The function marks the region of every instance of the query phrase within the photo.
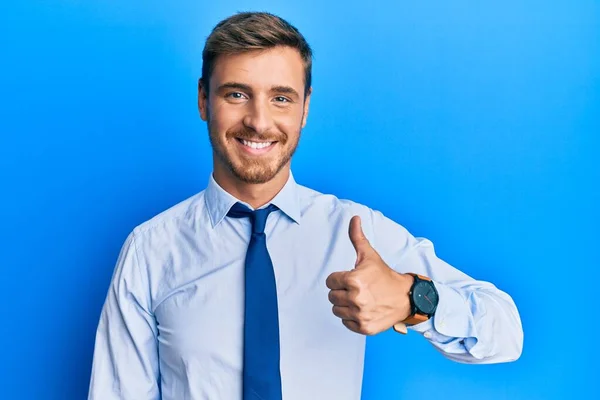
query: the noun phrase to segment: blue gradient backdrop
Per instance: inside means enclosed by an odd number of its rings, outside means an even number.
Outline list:
[[[0,249],[0,398],[5,399],[84,399],[87,393],[96,325],[119,249],[131,228],[204,188],[211,170],[211,153],[205,124],[199,120],[195,103],[203,43],[214,23],[236,11],[267,10],[287,18],[303,32],[315,50],[312,111],[292,169],[301,184],[378,208],[416,234],[432,239],[441,257],[478,279],[490,280],[513,296],[521,312],[525,334],[525,351],[517,363],[474,367],[447,361],[416,333],[402,338],[390,332],[368,338],[363,399],[565,399],[597,396],[600,169],[600,4],[596,1],[408,1],[284,2],[42,1],[3,2],[0,8]]]

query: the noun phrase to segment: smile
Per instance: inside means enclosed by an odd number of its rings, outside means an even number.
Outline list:
[[[240,143],[242,148],[247,152],[251,154],[263,154],[271,150],[277,142],[276,141],[270,142],[263,142],[249,141],[244,139],[236,138],[237,142]]]

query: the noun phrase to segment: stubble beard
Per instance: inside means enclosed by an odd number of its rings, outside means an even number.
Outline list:
[[[209,120],[208,125],[209,137],[213,151],[219,162],[225,166],[234,177],[242,182],[250,184],[262,184],[268,182],[278,174],[291,159],[297,148],[301,133],[301,128],[298,128],[295,143],[289,142],[289,136],[285,135],[275,138],[271,137],[264,137],[249,130],[242,131],[236,130],[227,132],[224,140],[220,137]],[[226,146],[225,142],[229,142],[236,146],[237,137],[241,137],[246,139],[263,140],[278,140],[276,146],[280,146],[285,150],[277,157],[276,161],[272,161],[272,159],[252,158],[242,155],[238,151],[238,161],[234,163],[230,155],[234,150]]]

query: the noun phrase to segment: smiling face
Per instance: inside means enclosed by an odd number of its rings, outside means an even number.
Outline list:
[[[199,97],[199,108],[202,119],[208,122],[209,137],[213,150],[215,175],[239,183],[260,184],[268,182],[282,173],[287,174],[300,137],[300,131],[305,126],[310,99],[310,92],[304,97],[304,64],[298,51],[290,47],[279,46],[271,49],[245,52],[240,54],[222,55],[217,58],[213,72],[210,78],[208,95],[200,84]]]

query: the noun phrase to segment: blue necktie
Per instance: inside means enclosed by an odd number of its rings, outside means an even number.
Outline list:
[[[276,285],[272,262],[267,249],[264,230],[268,215],[279,208],[271,204],[265,208],[252,211],[240,203],[236,203],[229,211],[228,216],[236,218],[250,217],[252,224],[252,234],[246,256],[245,263],[245,308],[244,333],[243,388],[243,399],[278,400],[282,399],[280,368],[280,353],[278,311]]]

